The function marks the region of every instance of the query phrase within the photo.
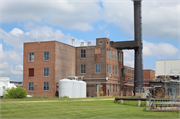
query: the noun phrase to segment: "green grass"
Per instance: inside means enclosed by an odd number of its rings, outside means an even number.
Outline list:
[[[140,107],[137,106],[137,101],[124,101],[124,104],[119,104],[118,102],[114,102],[114,100],[101,100],[104,99],[114,99],[112,98],[106,97],[102,97],[100,98],[87,98],[82,100],[86,100],[85,101],[81,101],[82,99],[56,98],[36,98],[14,99],[1,99],[1,118],[179,118],[179,113],[175,112],[157,112],[145,111],[146,107],[145,106],[145,102],[142,102],[143,105]],[[55,102],[29,102],[31,101],[57,101]],[[87,100],[90,99],[96,99],[92,101]],[[27,102],[22,102],[25,101]]]

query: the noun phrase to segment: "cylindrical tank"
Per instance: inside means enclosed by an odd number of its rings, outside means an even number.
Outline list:
[[[73,98],[79,98],[80,96],[80,82],[76,80],[72,80],[73,84]]]
[[[81,98],[85,98],[86,96],[86,82],[82,81],[79,81],[80,85],[80,96]]]
[[[66,96],[70,98],[74,97],[73,96],[73,84],[72,80],[66,79],[62,79],[60,80],[59,81],[59,97],[63,97]]]

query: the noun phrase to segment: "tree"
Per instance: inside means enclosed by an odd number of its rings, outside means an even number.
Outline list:
[[[16,88],[12,87],[10,90],[9,88],[7,89],[6,90],[7,93],[3,96],[6,98],[25,98],[28,93],[27,93],[26,89],[23,88],[19,86]]]

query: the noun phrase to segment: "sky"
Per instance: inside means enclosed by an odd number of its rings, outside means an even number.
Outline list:
[[[10,80],[15,81],[23,81],[23,43],[27,42],[56,40],[67,44],[71,44],[71,39],[74,38],[76,46],[80,46],[80,42],[84,41],[86,45],[89,40],[93,46],[95,44],[96,38],[103,37],[107,37],[112,41],[125,41],[134,40],[134,19],[133,2],[130,0],[0,0],[0,76],[10,76]],[[142,31],[143,53],[143,69],[149,69],[156,70],[156,60],[180,59],[180,0],[142,0]],[[123,50],[124,54],[124,65],[134,67],[134,50]]]

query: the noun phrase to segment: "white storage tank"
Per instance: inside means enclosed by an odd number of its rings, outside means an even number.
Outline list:
[[[63,79],[59,80],[59,97],[69,96],[67,97],[71,98],[73,97],[73,81],[68,79]]]
[[[80,82],[80,96],[81,98],[85,98],[86,96],[86,82],[82,81],[78,81]]]
[[[0,86],[0,96],[3,96],[4,95],[3,91],[4,93],[3,86]]]
[[[80,98],[80,82],[76,80],[72,80],[73,84],[73,98]]]

